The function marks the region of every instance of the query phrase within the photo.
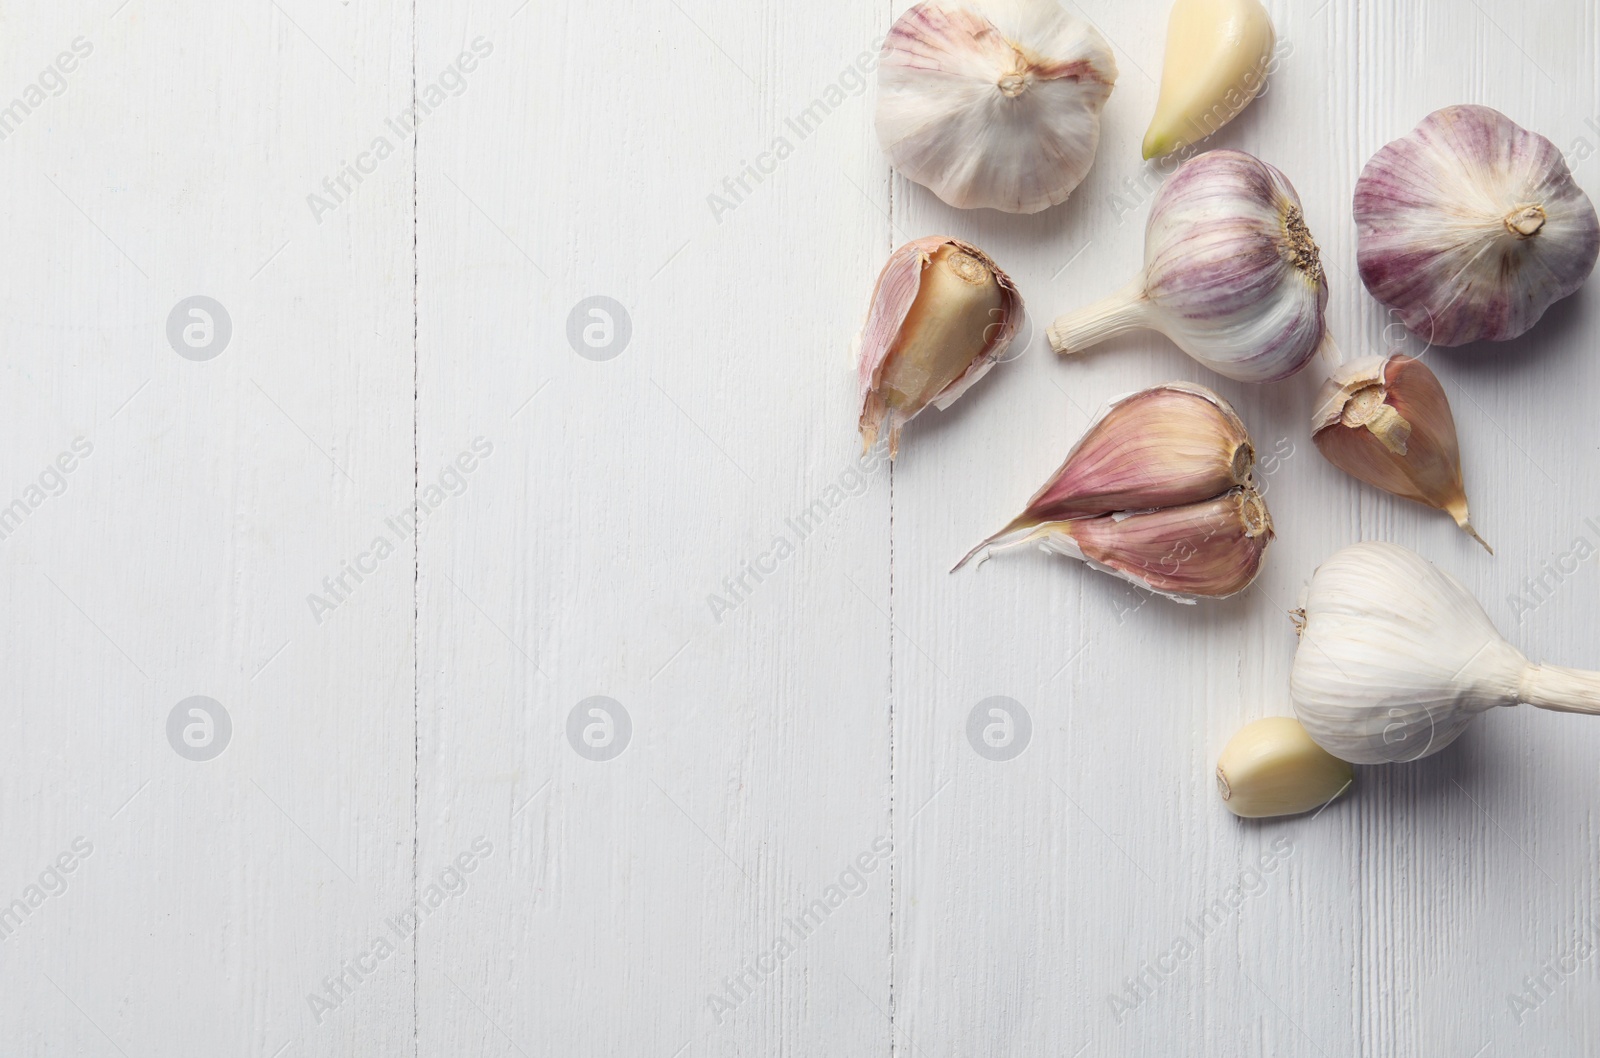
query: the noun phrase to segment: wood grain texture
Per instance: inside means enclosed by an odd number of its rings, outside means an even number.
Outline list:
[[[1359,769],[1355,792],[1312,819],[1240,824],[1214,795],[1215,753],[1243,722],[1284,711],[1295,634],[1285,613],[1322,557],[1360,538],[1404,542],[1463,578],[1511,640],[1542,661],[1595,667],[1596,562],[1572,558],[1579,540],[1600,549],[1600,453],[1589,396],[1600,389],[1600,311],[1587,288],[1511,344],[1426,353],[1453,399],[1483,554],[1445,519],[1345,479],[1312,451],[1305,425],[1315,377],[1258,388],[1216,378],[1153,335],[1123,337],[1070,364],[1049,355],[1042,328],[1133,275],[1157,170],[1138,161],[1160,71],[1166,0],[1067,2],[1110,40],[1121,69],[1095,167],[1069,203],[1030,218],[954,210],[887,169],[872,129],[874,51],[904,1],[817,9],[696,0],[183,3],[167,0],[28,6],[0,1],[0,170],[6,177],[0,499],[27,509],[3,534],[8,733],[0,749],[0,906],[39,899],[0,933],[0,1051],[7,1055],[883,1055],[1579,1055],[1600,1035],[1599,940],[1598,723],[1525,709],[1485,717],[1450,750],[1413,766]],[[1570,2],[1269,1],[1285,56],[1266,94],[1212,140],[1279,165],[1297,186],[1330,276],[1332,324],[1346,355],[1422,349],[1359,286],[1349,201],[1364,160],[1440,105],[1484,102],[1556,141],[1590,194],[1600,193],[1600,15]],[[1067,561],[1021,552],[949,576],[951,562],[1017,510],[1108,398],[1176,378],[1216,387],[1253,430],[1279,535],[1255,588],[1224,603],[1181,608]],[[952,409],[916,420],[894,468],[858,457],[849,340],[892,247],[932,233],[976,242],[1016,279],[1032,313],[1023,348]],[[168,739],[169,714],[194,694],[220,702],[233,733],[214,760],[188,760]],[[223,305],[233,333],[214,359],[180,356],[167,335],[173,308],[197,294]],[[1000,697],[1032,727],[1019,756],[989,760],[968,739]],[[1534,601],[1524,581],[1554,569],[1560,582]]]

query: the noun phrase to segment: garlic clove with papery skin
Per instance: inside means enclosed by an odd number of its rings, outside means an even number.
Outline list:
[[[1028,502],[1024,512],[968,553],[955,569],[1001,539],[1046,522],[1181,505],[1209,499],[1249,482],[1255,454],[1244,424],[1226,400],[1205,387],[1175,381],[1111,402],[1069,453],[1059,468]]]
[[[1216,778],[1219,792],[1228,810],[1240,818],[1261,818],[1293,815],[1319,809],[1341,795],[1354,781],[1350,764],[1333,756],[1316,744],[1298,721],[1289,717],[1267,717],[1245,725],[1233,736],[1217,759]]]
[[[1357,765],[1409,761],[1437,752],[1454,741],[1478,714],[1494,707],[1524,703],[1556,711],[1600,714],[1600,673],[1533,663],[1503,639],[1473,595],[1460,582],[1412,551],[1395,544],[1368,542],[1344,548],[1325,561],[1312,576],[1300,612],[1300,639],[1291,670],[1290,689],[1296,715],[1310,736],[1332,755]]]
[[[1275,32],[1270,16],[1259,0],[1175,0],[1169,15],[1167,40],[1157,109],[1141,146],[1146,161],[1205,139],[1233,119],[1264,87],[1275,42]]]
[[[859,427],[865,452],[887,428],[891,458],[896,455],[902,426],[930,404],[943,410],[982,377],[1006,350],[1020,325],[1025,307],[1014,285],[986,254],[968,243],[945,237],[929,237],[904,244],[891,255],[876,283],[866,323],[857,340],[857,365],[861,402]]]
[[[1546,138],[1521,127],[1500,112],[1482,105],[1449,106],[1429,115],[1411,133],[1386,145],[1368,162],[1356,184],[1353,210],[1358,232],[1358,263],[1362,280],[1374,298],[1398,312],[1410,332],[1436,346],[1457,346],[1477,340],[1511,340],[1529,330],[1552,303],[1577,291],[1600,257],[1600,219],[1587,195],[1577,186],[1559,149]]]
[[[1463,482],[1457,434],[1447,395],[1433,372],[1419,359],[1398,355],[1362,358],[1345,363],[1322,385],[1312,423],[1314,444],[1330,463],[1356,478],[1391,493],[1448,512],[1460,527],[1492,554],[1493,550],[1472,526]]]
[[[1152,206],[1145,231],[1145,265],[1142,274],[1108,298],[1058,318],[1047,333],[1057,354],[1073,355],[1125,331],[1144,328],[1162,332],[1189,355],[1217,373],[1244,382],[1275,382],[1296,373],[1312,358],[1325,336],[1324,313],[1328,292],[1318,249],[1305,223],[1298,195],[1285,176],[1274,167],[1238,150],[1211,150],[1186,162],[1163,184]]]
[[[1264,553],[1273,536],[1272,521],[1260,493],[1247,486],[1203,502],[1146,511],[1043,523],[1020,540],[1001,546],[1010,547],[1033,542],[1045,550],[1071,557],[1176,601],[1193,604],[1198,598],[1225,598],[1247,589],[1259,572]]]
[[[1098,145],[1101,112],[1118,74],[1114,58],[1102,35],[1052,0],[923,0],[896,20],[882,47],[878,72],[877,135],[892,165],[910,179],[931,189],[943,201],[959,208],[987,207],[1014,213],[1033,213],[1066,200],[1091,167]]]

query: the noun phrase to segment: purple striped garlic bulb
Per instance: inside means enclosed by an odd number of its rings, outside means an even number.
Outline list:
[[[1372,297],[1398,312],[1408,331],[1434,345],[1450,347],[1480,340],[1514,339],[1531,328],[1551,304],[1574,293],[1588,277],[1600,252],[1600,222],[1587,195],[1575,183],[1559,149],[1546,138],[1523,128],[1501,113],[1485,106],[1457,105],[1431,113],[1411,133],[1386,145],[1368,162],[1356,185],[1354,200],[1360,274]]]
[[[896,456],[902,427],[930,404],[944,410],[989,371],[1010,344],[1024,316],[1024,304],[1012,281],[982,250],[960,240],[938,236],[910,241],[895,250],[878,277],[866,322],[857,340],[856,353],[861,402],[859,425],[865,453],[887,429],[891,459]]]
[[[1071,356],[1114,336],[1137,328],[1162,332],[1191,357],[1221,375],[1243,382],[1274,382],[1290,376],[1306,365],[1325,336],[1324,314],[1328,293],[1318,249],[1306,225],[1298,196],[1284,173],[1248,154],[1234,150],[1212,150],[1190,160],[1177,169],[1156,195],[1145,229],[1145,267],[1139,276],[1106,299],[1058,318],[1048,332],[1056,353]]]

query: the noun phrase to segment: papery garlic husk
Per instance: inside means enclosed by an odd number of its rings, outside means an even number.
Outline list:
[[[1463,482],[1457,435],[1448,397],[1434,373],[1419,359],[1398,355],[1362,358],[1342,364],[1320,389],[1312,424],[1314,444],[1330,463],[1356,478],[1385,491],[1448,512],[1460,527],[1492,554],[1492,550],[1472,526]]]
[[[865,452],[887,427],[891,459],[896,455],[902,426],[930,404],[943,410],[982,377],[1006,350],[1020,325],[1025,307],[1012,281],[985,253],[968,243],[945,237],[932,237],[911,241],[896,250],[878,277],[866,323],[857,340],[857,365],[862,405],[859,424]]]
[[[1298,721],[1288,717],[1267,717],[1245,725],[1233,736],[1219,756],[1216,771],[1217,788],[1228,810],[1240,818],[1261,818],[1293,815],[1319,809],[1341,795],[1354,781],[1350,764],[1333,756],[1316,744]]]
[[[1140,276],[1106,299],[1058,318],[1048,332],[1051,345],[1059,354],[1072,355],[1125,331],[1144,328],[1160,331],[1192,357],[1219,374],[1243,382],[1272,382],[1293,375],[1311,359],[1325,335],[1324,313],[1328,292],[1317,247],[1305,224],[1299,198],[1286,177],[1274,167],[1238,150],[1213,150],[1184,162],[1162,186],[1151,208],[1145,231],[1145,267]]]
[[[1484,106],[1459,105],[1433,112],[1413,132],[1385,146],[1368,162],[1354,189],[1360,275],[1373,297],[1398,312],[1408,330],[1429,344],[1449,347],[1476,341],[1512,339],[1529,330],[1552,303],[1575,292],[1590,274],[1600,253],[1600,221],[1587,195],[1576,185],[1560,150],[1546,138],[1521,127],[1500,112]]]
[[[1244,424],[1227,401],[1205,387],[1176,381],[1111,402],[1072,449],[1052,477],[1033,496],[1022,513],[967,554],[955,569],[998,541],[1046,522],[1183,505],[1209,499],[1249,482],[1255,454]]]
[[[1047,522],[1007,547],[1034,542],[1045,550],[1084,561],[1091,566],[1179,602],[1192,603],[1199,598],[1225,598],[1247,589],[1258,573],[1264,553],[1273,536],[1272,522],[1263,499],[1253,487],[1244,487],[1207,501],[1147,511]]]
[[[1054,0],[925,0],[905,12],[892,26],[880,53],[876,123],[879,142],[894,167],[956,208],[987,207],[1013,213],[1033,213],[1066,200],[1091,167],[1100,137],[1100,114],[1118,74],[1108,43],[1090,24],[1071,15]]]
[[[1175,0],[1169,16],[1167,41],[1157,110],[1143,140],[1143,156],[1146,161],[1205,139],[1239,114],[1265,85],[1276,37],[1270,16],[1259,0]]]
[[[1478,714],[1494,707],[1524,703],[1557,711],[1600,714],[1600,673],[1533,663],[1503,639],[1473,595],[1460,582],[1413,552],[1396,544],[1368,542],[1341,549],[1317,569],[1304,596],[1300,640],[1291,671],[1291,695],[1296,715],[1312,738],[1335,757],[1358,764],[1410,761],[1439,751],[1454,741]]]

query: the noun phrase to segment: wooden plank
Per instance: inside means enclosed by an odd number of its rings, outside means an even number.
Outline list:
[[[405,144],[319,224],[306,201],[409,97],[409,17],[401,9],[282,4],[196,6],[135,1],[125,5],[4,5],[2,99],[44,90],[0,143],[6,185],[5,379],[3,493],[29,510],[4,538],[9,723],[0,764],[1,901],[24,900],[63,853],[75,861],[59,895],[47,896],[3,941],[0,1035],[9,1054],[404,1054],[412,1034],[410,957],[346,979],[350,994],[319,1019],[307,1001],[382,934],[384,918],[410,901],[412,826],[412,559],[407,545],[361,583],[342,572],[411,500],[411,160]],[[319,623],[306,599],[343,575],[349,591]]]
[[[877,204],[862,194],[878,169],[857,54],[872,53],[878,14],[860,7],[817,21],[810,12],[687,3],[527,7],[518,15],[458,2],[422,6],[418,80],[447,68],[465,41],[494,48],[446,114],[422,126],[419,154],[420,474],[426,484],[479,436],[494,450],[424,530],[421,549],[420,879],[428,879],[481,834],[495,850],[421,947],[419,1045],[422,1053],[724,1055],[889,1047],[888,479],[858,468],[847,345],[885,250]],[[834,90],[841,104],[802,139],[788,121]]]

